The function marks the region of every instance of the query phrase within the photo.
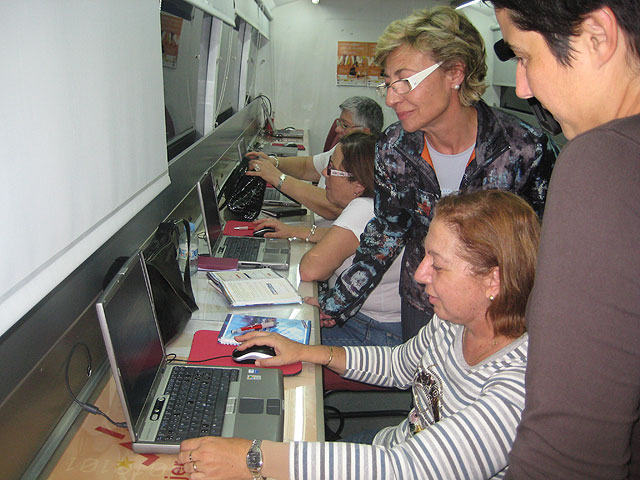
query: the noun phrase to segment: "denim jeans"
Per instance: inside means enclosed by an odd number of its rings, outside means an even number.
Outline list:
[[[433,310],[431,305],[429,304],[425,307],[425,311],[418,310],[412,306],[409,302],[402,298],[401,309],[401,314],[402,336],[403,342],[405,342],[416,335],[421,328],[429,323],[433,315]]]
[[[366,346],[370,345],[387,346],[394,346],[402,343],[402,327],[400,322],[391,323],[379,322],[359,312],[355,316],[351,317],[343,327],[336,326],[321,328],[322,343],[326,345],[349,346]]]

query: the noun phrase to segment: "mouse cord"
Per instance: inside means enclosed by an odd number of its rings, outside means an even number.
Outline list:
[[[102,415],[104,417],[110,422],[117,427],[126,428],[127,426],[126,422],[116,422],[103,412],[96,406],[79,400],[70,387],[69,372],[70,362],[75,350],[79,347],[83,347],[86,353],[88,362],[87,369],[87,377],[90,377],[92,373],[92,358],[88,346],[84,343],[81,342],[74,345],[67,356],[65,370],[65,378],[66,386],[74,402],[78,404],[82,409],[90,413]]]
[[[167,355],[167,359],[168,363],[170,363],[174,361],[188,363],[202,363],[219,359],[226,358],[232,358],[231,355],[225,355],[214,357],[198,360],[194,360],[188,359],[190,360],[177,359],[177,357],[175,353],[170,353],[168,354]]]

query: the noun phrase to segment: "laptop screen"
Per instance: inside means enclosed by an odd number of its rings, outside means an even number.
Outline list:
[[[222,232],[222,224],[217,202],[218,202],[214,187],[213,177],[211,172],[206,172],[198,182],[197,186],[204,226],[210,251],[211,252],[216,241],[220,236]]]
[[[164,351],[154,315],[151,299],[148,292],[142,265],[143,259],[139,252],[127,261],[125,273],[116,277],[117,281],[112,282],[104,294],[102,305],[116,361],[122,380],[124,395],[128,404],[132,424],[137,425],[148,395],[151,390],[155,378],[164,363]]]

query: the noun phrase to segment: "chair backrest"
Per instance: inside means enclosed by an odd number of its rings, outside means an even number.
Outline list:
[[[335,131],[336,125],[336,120],[334,120],[332,124],[329,132],[326,138],[323,150],[324,153],[332,148],[333,148],[338,141],[337,135]]]

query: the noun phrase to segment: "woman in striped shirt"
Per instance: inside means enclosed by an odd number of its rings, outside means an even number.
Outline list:
[[[425,256],[415,274],[416,280],[423,285],[435,312],[433,319],[417,336],[396,347],[346,347],[301,345],[275,334],[256,332],[239,337],[243,348],[258,344],[275,347],[277,356],[257,361],[256,366],[281,365],[301,360],[325,365],[347,378],[383,386],[412,389],[415,404],[407,419],[396,426],[384,428],[363,443],[327,442],[262,442],[263,464],[260,474],[279,479],[502,478],[507,466],[507,458],[524,405],[524,376],[527,354],[524,314],[528,296],[533,283],[540,222],[531,207],[516,195],[504,191],[490,190],[444,197],[437,205],[435,216],[425,240]],[[246,440],[205,437],[183,441],[179,458],[188,473],[197,472],[192,478],[251,478],[243,461],[252,443]]]

